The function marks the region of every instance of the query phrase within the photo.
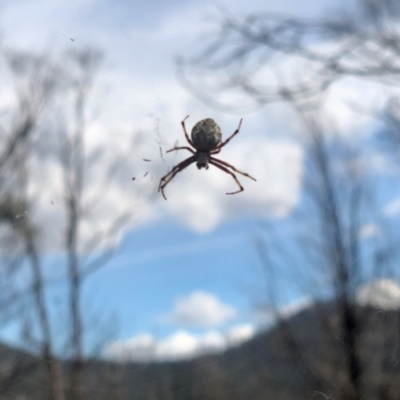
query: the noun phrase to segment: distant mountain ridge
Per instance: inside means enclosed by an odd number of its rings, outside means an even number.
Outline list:
[[[315,400],[327,398],[338,400],[350,399],[346,395],[349,383],[344,363],[345,349],[341,340],[340,319],[335,303],[318,303],[287,318],[280,320],[274,328],[259,334],[250,340],[221,354],[207,355],[188,361],[139,364],[135,363],[120,363],[98,360],[88,360],[85,379],[85,394],[87,399],[187,400],[226,399],[232,400],[251,399],[298,400],[311,398]],[[355,309],[358,322],[358,348],[363,364],[362,386],[367,400],[386,399],[400,400],[400,313],[397,309],[384,311],[368,306],[356,305]],[[42,359],[1,344],[0,349],[0,398],[5,400],[18,398],[31,400],[48,398],[48,385]],[[22,369],[21,375],[7,385],[7,375],[19,362]],[[66,372],[69,364],[65,362],[62,367]]]

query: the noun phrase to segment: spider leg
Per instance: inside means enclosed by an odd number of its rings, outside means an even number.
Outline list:
[[[167,200],[166,195],[165,197],[164,189],[168,184],[174,177],[175,175],[187,167],[191,164],[196,161],[196,160],[195,156],[192,156],[178,164],[169,172],[163,177],[160,180],[158,191],[162,191],[161,192],[165,200]]]
[[[158,190],[159,192],[162,185],[167,179],[168,177],[179,169],[181,163],[172,168],[171,171],[170,171],[160,179],[160,181]],[[185,159],[184,161],[186,161]]]
[[[236,129],[234,133],[221,144],[214,149],[215,150],[219,150],[224,146],[235,136],[239,133],[243,119],[244,118],[241,118],[237,129]],[[214,154],[216,154],[215,152]]]
[[[237,169],[230,164],[222,160],[212,157],[210,157],[210,160],[214,161],[227,167],[232,169],[234,171],[255,181],[257,180],[248,174]]]
[[[190,139],[186,129],[185,123],[186,119],[190,116],[188,114],[181,123],[182,127],[183,128],[186,139],[191,146],[194,147],[193,143]]]
[[[174,173],[175,171],[181,167],[181,165],[188,161],[193,159],[195,162],[195,156],[192,156],[184,160],[178,164],[173,167],[165,176],[160,179],[163,180],[169,176],[169,175]]]
[[[194,150],[188,147],[177,147],[173,148],[167,151],[166,153],[167,153],[178,150],[185,149],[189,151],[193,154],[195,154]]]
[[[210,160],[209,163],[213,165],[227,173],[230,174],[238,185],[240,189],[239,191],[226,193],[227,195],[231,195],[239,193],[245,190],[243,188],[235,174],[223,166],[212,160]]]
[[[160,180],[158,191],[160,191],[161,186],[167,181],[167,177],[168,178],[182,166],[181,164],[185,163],[188,159],[186,159],[172,168],[167,174],[163,176]],[[193,157],[188,157],[191,158]],[[169,183],[169,178],[168,181]]]

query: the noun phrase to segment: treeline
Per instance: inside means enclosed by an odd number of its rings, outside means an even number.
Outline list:
[[[342,341],[338,340],[341,334],[340,320],[342,316],[334,303],[318,303],[288,318],[283,319],[271,330],[261,333],[239,347],[230,349],[222,354],[204,356],[188,361],[140,364],[134,363],[116,363],[97,360],[85,361],[82,394],[86,399],[181,400],[232,399],[236,400],[273,398],[279,400],[289,400],[313,398],[350,399],[355,398],[351,380],[347,374],[346,357],[347,349]],[[400,397],[398,329],[400,318],[400,311],[383,311],[375,308],[355,306],[355,312],[360,325],[358,347],[364,373],[361,377],[362,399],[371,400],[379,399],[396,400]],[[50,389],[44,366],[40,359],[9,348],[0,348],[2,359],[2,375],[8,373],[12,364],[18,363],[20,367],[18,375],[12,380],[8,377],[8,385],[2,387],[2,399],[48,399]],[[62,368],[66,374],[69,368],[68,363],[62,363]],[[66,395],[70,395],[66,386]]]

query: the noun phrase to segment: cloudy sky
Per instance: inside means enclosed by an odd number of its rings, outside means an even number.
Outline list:
[[[205,349],[221,349],[251,337],[259,325],[268,323],[268,319],[262,318],[255,308],[263,289],[262,272],[254,243],[262,229],[262,221],[274,220],[285,231],[285,221],[301,199],[304,165],[303,147],[295,139],[297,131],[287,110],[273,105],[262,112],[245,115],[240,133],[222,152],[220,157],[257,178],[257,183],[240,176],[245,191],[235,196],[225,196],[236,186],[230,176],[212,168],[198,171],[194,166],[179,174],[166,190],[167,202],[157,192],[158,180],[168,169],[188,154],[164,154],[175,143],[185,144],[180,122],[189,113],[188,128],[201,119],[210,117],[219,122],[225,138],[236,129],[241,116],[219,113],[197,100],[180,85],[176,77],[174,57],[193,53],[212,33],[226,3],[222,1],[144,1],[72,0],[17,0],[12,2],[0,1],[0,22],[4,47],[57,54],[71,49],[94,45],[104,51],[105,59],[97,78],[91,103],[92,117],[88,119],[88,149],[106,148],[88,179],[89,191],[100,193],[104,185],[102,173],[114,154],[123,154],[124,167],[104,199],[103,206],[93,209],[92,218],[100,226],[104,226],[122,210],[132,210],[132,223],[114,238],[119,247],[115,258],[89,280],[85,288],[84,306],[88,313],[117,314],[118,324],[114,339],[104,351],[109,355],[141,359],[182,357],[195,354]],[[43,240],[47,250],[46,261],[55,277],[59,272],[55,266],[61,257],[59,248],[62,219],[59,180],[60,172],[51,159],[38,160],[38,185],[32,189],[40,198],[34,218],[46,227]],[[268,1],[240,0],[229,4],[230,11],[238,16],[258,10],[277,12],[309,17],[339,8],[347,2],[310,0],[305,3],[294,0]],[[372,122],[366,117],[355,117],[346,105],[357,98],[353,87],[344,86],[331,96],[331,116],[339,121],[337,128],[345,133],[370,129]],[[310,302],[294,285],[286,283],[283,271],[279,306],[291,310]],[[384,202],[388,210],[398,215],[398,193],[388,192]],[[58,282],[51,291],[52,307],[57,310],[57,299],[65,288]],[[362,236],[368,238],[380,234],[372,224],[363,228]],[[132,135],[137,139],[132,153]],[[82,236],[90,235],[84,225]]]

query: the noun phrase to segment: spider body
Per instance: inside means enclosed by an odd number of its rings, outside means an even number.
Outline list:
[[[233,137],[239,133],[242,121],[241,119],[238,127],[232,135],[222,143],[222,134],[221,129],[217,123],[211,118],[203,119],[195,124],[191,132],[191,140],[186,132],[185,121],[189,116],[187,116],[181,123],[186,139],[192,147],[176,147],[168,151],[169,152],[180,150],[188,150],[193,155],[177,165],[160,180],[159,189],[166,200],[164,189],[175,176],[178,173],[193,163],[196,163],[198,169],[204,168],[208,169],[210,164],[231,175],[239,187],[239,190],[235,192],[225,193],[229,195],[238,193],[244,190],[236,176],[231,170],[232,170],[255,181],[257,180],[248,174],[238,170],[227,162],[213,157],[214,154],[218,154],[221,150]]]
[[[209,167],[210,157],[210,153],[205,151],[199,151],[198,149],[194,155],[196,159],[196,165],[198,169],[204,168],[208,169]]]
[[[222,136],[221,128],[219,126],[212,118],[208,118],[200,121],[195,124],[192,130],[191,135],[192,142],[194,147],[199,151],[208,152],[214,149],[220,144],[221,144]]]

